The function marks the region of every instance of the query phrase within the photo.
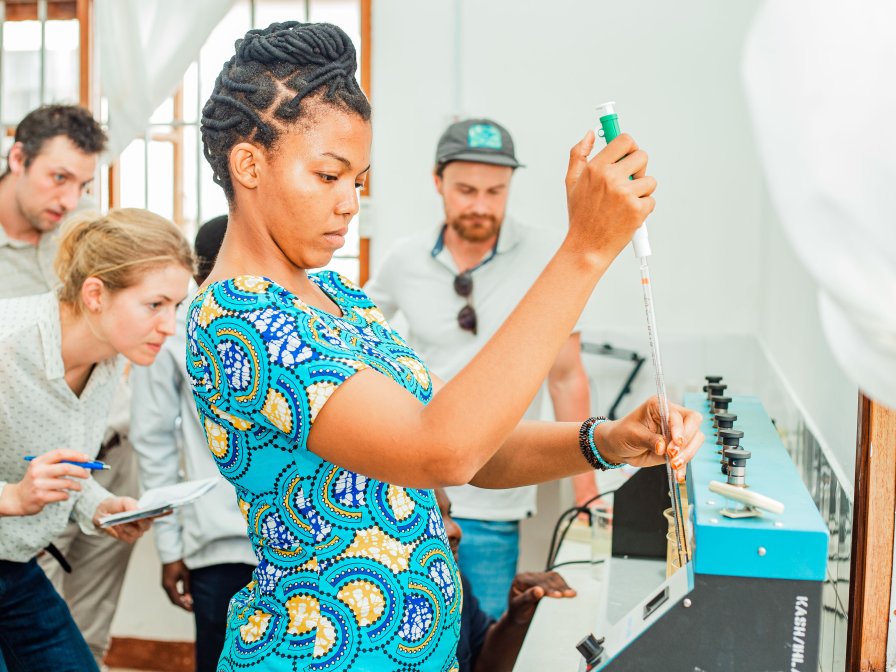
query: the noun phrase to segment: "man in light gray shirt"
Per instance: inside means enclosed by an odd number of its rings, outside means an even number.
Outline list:
[[[504,216],[513,172],[519,166],[510,134],[500,125],[488,119],[471,119],[451,125],[438,142],[434,181],[444,207],[445,221],[396,243],[364,289],[389,320],[400,311],[408,320],[408,340],[434,373],[446,381],[458,373],[484,346],[525,295],[560,244],[562,233],[526,225]],[[519,542],[519,521],[535,512],[535,486],[490,491],[468,485],[446,489],[453,503],[453,516],[463,530],[465,542],[459,555],[459,567],[471,584],[484,610],[497,620],[506,608],[507,595],[516,570]],[[548,375],[547,386],[557,421],[582,421],[590,415],[588,380],[580,357],[580,335],[576,327]],[[576,503],[582,505],[598,493],[592,473],[573,478]],[[524,419],[541,419],[542,389],[533,401]]]
[[[105,148],[107,139],[103,130],[86,109],[69,105],[47,105],[32,111],[17,126],[14,143],[8,155],[6,172],[0,178],[0,299],[34,295],[50,291],[59,284],[52,267],[56,252],[55,231],[66,215],[75,210],[94,176],[99,155]],[[112,621],[133,546],[104,535],[85,535],[77,523],[71,522],[55,544],[74,571],[65,574],[57,560],[45,553],[40,559],[40,564],[68,605],[99,666],[108,646]],[[137,496],[136,469],[132,451],[126,439],[128,412],[127,385],[121,384],[113,402],[102,448],[97,458],[110,465],[112,469],[95,473],[95,480],[107,490],[129,496]]]

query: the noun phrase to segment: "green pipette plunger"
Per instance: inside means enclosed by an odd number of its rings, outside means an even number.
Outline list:
[[[621,133],[618,120],[618,116],[615,112],[615,102],[608,102],[597,107],[601,129],[599,133],[605,140],[608,144]],[[651,255],[651,251],[647,228],[645,223],[637,230],[632,239],[632,244],[636,257],[641,258],[647,257]]]
[[[610,112],[600,116],[599,120],[601,125],[602,134],[608,144],[621,133],[618,121],[618,115],[614,112]],[[603,105],[597,109],[600,111],[605,108],[611,108],[615,104],[611,102]]]

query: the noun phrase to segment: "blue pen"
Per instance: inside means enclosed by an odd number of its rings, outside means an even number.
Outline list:
[[[80,467],[90,470],[107,470],[112,468],[109,465],[99,461],[82,462],[67,460],[60,460],[61,463],[71,464]],[[29,462],[35,459],[36,456],[25,456],[24,460]]]

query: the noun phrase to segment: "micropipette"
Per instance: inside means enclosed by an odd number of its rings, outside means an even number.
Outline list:
[[[674,451],[668,424],[669,410],[662,367],[658,334],[654,309],[649,269],[647,259],[651,254],[646,222],[634,234],[632,244],[635,255],[639,260],[642,290],[647,322],[649,343],[654,369],[662,432],[667,449],[665,453],[666,471],[675,522],[675,535],[680,568],[689,561],[689,553],[680,489],[675,477],[669,452],[671,447]],[[601,127],[597,132],[608,143],[619,135],[620,130],[614,102],[608,102],[597,107]]]

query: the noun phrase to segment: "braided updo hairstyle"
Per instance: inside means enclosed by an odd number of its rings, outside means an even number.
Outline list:
[[[224,66],[215,83],[214,89],[202,112],[201,129],[205,156],[213,170],[215,182],[223,188],[229,202],[233,201],[234,191],[229,168],[229,152],[239,142],[250,141],[270,151],[286,129],[300,120],[314,121],[317,108],[322,105],[359,115],[363,120],[370,120],[370,104],[355,78],[356,54],[351,40],[338,26],[323,23],[309,24],[291,21],[272,24],[265,29],[253,29],[235,43],[235,54]]]

